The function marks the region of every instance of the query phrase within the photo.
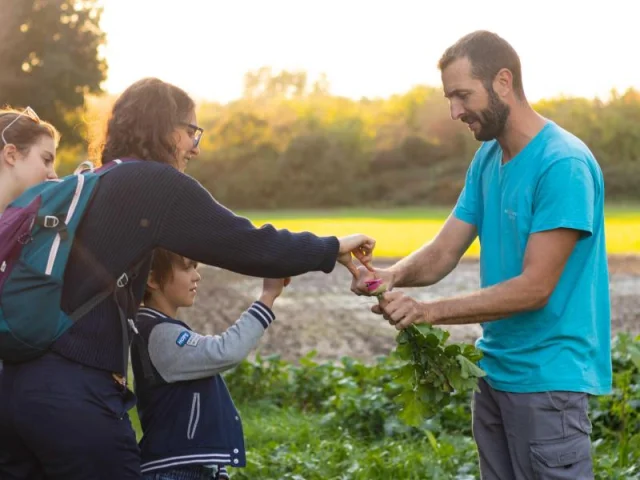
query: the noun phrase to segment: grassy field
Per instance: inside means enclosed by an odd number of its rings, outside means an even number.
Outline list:
[[[395,257],[407,255],[435,236],[450,212],[450,209],[441,209],[410,207],[394,209],[369,209],[311,210],[298,210],[271,212],[240,212],[258,225],[270,223],[279,228],[286,228],[293,231],[310,231],[319,235],[345,235],[353,233],[365,233],[377,239],[376,254],[381,257]],[[640,254],[640,205],[614,205],[606,209],[606,226],[607,248],[609,254]],[[479,243],[476,239],[466,256],[477,256],[479,252]]]
[[[474,480],[479,478],[477,454],[471,431],[470,392],[453,393],[450,402],[418,427],[409,427],[400,421],[398,406],[394,399],[407,386],[398,381],[397,372],[404,363],[394,356],[380,358],[377,362],[365,364],[345,357],[340,363],[317,363],[310,354],[294,365],[275,357],[257,357],[254,362],[245,361],[223,375],[242,417],[247,451],[247,468],[231,469],[233,480],[384,480],[392,478],[406,480]],[[596,480],[640,480],[640,389],[640,338],[621,333],[612,343],[614,389],[611,395],[589,397],[590,417],[593,428],[591,437]],[[139,438],[141,429],[134,408],[129,414]]]
[[[247,456],[247,466],[240,469],[229,468],[233,479],[242,480],[262,479],[267,480],[321,480],[329,478],[339,480],[368,480],[394,478],[410,480],[434,479],[439,480],[475,480],[478,476],[476,451],[470,434],[445,434],[439,438],[401,436],[396,438],[363,439],[347,430],[326,424],[326,414],[302,411],[297,408],[275,406],[271,403],[258,401],[253,404],[240,404],[236,407],[242,412]],[[136,410],[130,410],[130,417],[140,439],[141,433]]]

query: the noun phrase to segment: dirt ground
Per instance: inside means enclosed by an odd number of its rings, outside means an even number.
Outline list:
[[[369,310],[376,301],[372,298],[355,296],[349,291],[350,277],[346,269],[338,265],[331,274],[313,273],[294,278],[292,283],[277,301],[274,310],[277,316],[276,321],[267,331],[258,348],[261,355],[278,354],[284,359],[294,361],[312,350],[317,350],[317,360],[335,360],[346,355],[366,361],[388,353],[394,348],[396,330]],[[262,281],[204,265],[201,269],[203,279],[199,287],[197,303],[192,309],[183,309],[179,315],[195,329],[203,333],[221,333],[229,325],[260,295]],[[640,257],[613,257],[609,258],[612,311],[612,334],[625,331],[640,334]],[[426,300],[470,291],[479,287],[479,263],[475,260],[464,260],[449,276],[435,286],[411,290],[415,298]],[[449,327],[452,342],[474,342],[480,333],[479,325]],[[381,267],[393,261],[379,261],[375,265]]]

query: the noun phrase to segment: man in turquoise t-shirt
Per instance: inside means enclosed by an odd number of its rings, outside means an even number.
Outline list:
[[[465,183],[454,210],[435,239],[390,268],[374,273],[391,288],[433,285],[452,271],[476,237],[480,240],[481,289],[473,293],[421,303],[401,292],[388,291],[374,312],[383,315],[399,329],[414,323],[441,325],[482,323],[483,333],[476,345],[485,353],[480,365],[488,373],[473,401],[473,434],[478,446],[482,479],[593,479],[587,396],[610,393],[612,382],[610,342],[610,297],[604,226],[604,181],[599,165],[587,146],[573,135],[534,111],[524,97],[519,56],[507,42],[491,32],[477,31],[462,38],[445,52],[439,63],[445,95],[449,99],[452,119],[465,122],[481,145],[469,167]],[[367,293],[364,283],[375,275],[361,268],[360,278],[351,287],[355,293]]]

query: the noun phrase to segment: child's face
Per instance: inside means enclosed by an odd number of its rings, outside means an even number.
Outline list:
[[[198,282],[202,279],[197,269],[197,262],[186,259],[182,262],[177,262],[173,264],[172,275],[168,280],[164,286],[161,293],[169,304],[176,309],[182,307],[189,307],[193,305],[195,300]]]

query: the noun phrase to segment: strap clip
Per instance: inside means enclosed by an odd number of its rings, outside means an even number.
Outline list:
[[[125,287],[128,283],[129,279],[127,274],[125,273],[124,273],[118,278],[116,283],[117,287],[121,288]]]

